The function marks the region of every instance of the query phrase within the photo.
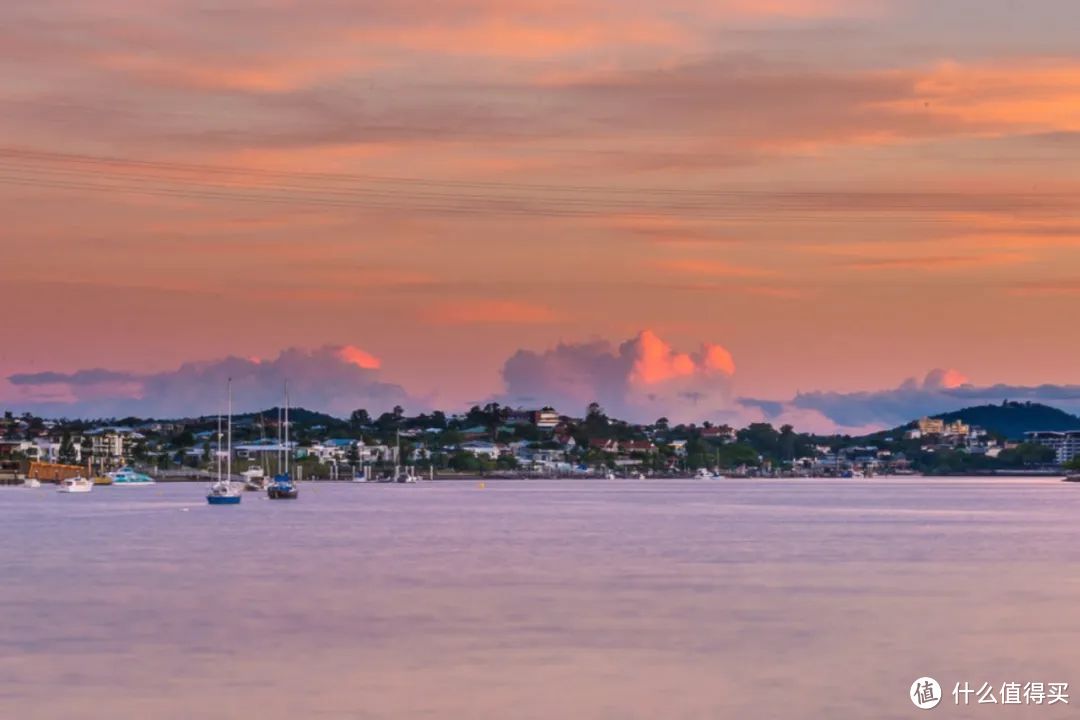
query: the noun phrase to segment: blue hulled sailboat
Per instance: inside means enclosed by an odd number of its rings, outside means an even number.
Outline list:
[[[232,483],[231,462],[231,413],[232,409],[231,378],[229,378],[227,391],[228,399],[227,420],[226,473],[223,479],[222,474],[221,441],[222,436],[221,419],[219,414],[218,421],[217,444],[217,479],[208,489],[207,500],[210,505],[237,505],[241,503],[243,486]]]
[[[279,436],[279,445],[282,449],[279,459],[279,473],[274,476],[267,489],[268,497],[272,499],[297,499],[299,491],[289,472],[289,458],[290,454],[289,439],[289,405],[288,386],[286,381],[284,389],[284,401],[283,420],[279,422],[278,428]]]

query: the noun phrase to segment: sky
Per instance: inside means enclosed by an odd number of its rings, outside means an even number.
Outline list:
[[[224,377],[237,376],[240,407],[275,401],[286,376],[295,386],[295,403],[345,415],[354,407],[453,410],[492,400],[580,414],[590,399],[634,419],[790,422],[814,430],[876,428],[968,403],[1025,397],[1080,410],[1074,367],[1080,336],[1070,329],[1080,303],[1080,9],[1073,0],[456,0],[214,0],[8,0],[0,5],[0,279],[7,305],[0,317],[0,407],[72,415],[203,413],[219,410]]]

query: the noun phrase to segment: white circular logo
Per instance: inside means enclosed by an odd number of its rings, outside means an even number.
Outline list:
[[[916,707],[922,709],[932,709],[938,705],[942,697],[940,684],[935,679],[928,677],[921,677],[912,684],[910,690],[909,697]]]

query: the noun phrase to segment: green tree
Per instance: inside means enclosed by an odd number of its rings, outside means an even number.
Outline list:
[[[360,431],[363,427],[371,425],[372,420],[366,409],[357,409],[352,412],[349,419],[350,427],[355,431]]]
[[[1036,443],[1021,443],[1017,447],[1003,450],[998,457],[999,462],[1008,467],[1020,467],[1052,464],[1056,459],[1056,453],[1052,448]]]
[[[587,437],[592,438],[609,437],[609,419],[600,405],[594,401],[587,406],[587,410],[586,417],[584,421],[584,430]]]
[[[75,448],[69,431],[65,430],[63,434],[59,450],[58,457],[60,463],[69,464],[74,464],[76,460]]]
[[[718,465],[722,468],[730,469],[742,466],[758,466],[760,462],[759,454],[753,447],[747,444],[737,442],[722,445],[717,448],[717,453]]]

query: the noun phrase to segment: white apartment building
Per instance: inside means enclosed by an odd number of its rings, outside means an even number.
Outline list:
[[[1068,462],[1080,454],[1080,431],[1033,431],[1025,433],[1025,438],[1027,442],[1039,444],[1054,449],[1057,462],[1062,463]]]

